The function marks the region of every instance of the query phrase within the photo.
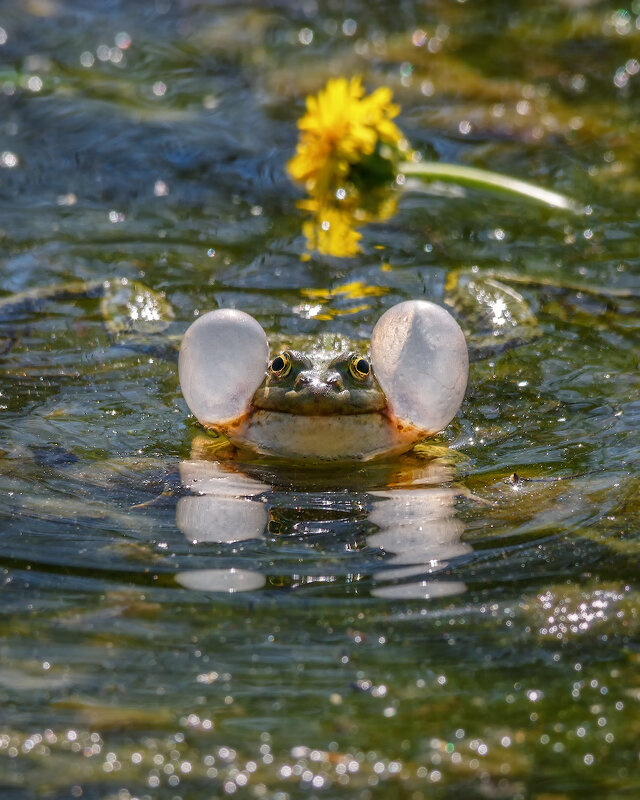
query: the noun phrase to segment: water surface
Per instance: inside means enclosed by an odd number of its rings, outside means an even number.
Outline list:
[[[160,0],[143,3],[6,0],[0,4],[0,421],[2,630],[0,634],[0,789],[4,798],[308,798],[632,798],[639,794],[638,460],[639,192],[640,6],[605,3],[228,3]],[[220,462],[216,442],[203,440],[180,395],[174,346],[196,314],[217,306],[241,308],[257,317],[270,336],[333,333],[365,338],[382,312],[399,300],[422,297],[453,304],[476,347],[467,397],[454,423],[432,444],[393,462],[346,470],[301,470],[266,460]],[[498,170],[568,194],[589,208],[585,215],[567,214],[478,190],[405,192],[392,219],[363,227],[362,254],[346,260],[305,254],[298,190],[285,176],[306,94],[340,74],[362,74],[369,89],[389,84],[403,110],[397,122],[424,156]],[[508,342],[455,294],[471,280],[496,280],[520,296],[520,332]],[[130,330],[106,300],[136,281],[142,282],[161,306],[162,330]],[[89,289],[18,296],[72,281],[86,281]]]

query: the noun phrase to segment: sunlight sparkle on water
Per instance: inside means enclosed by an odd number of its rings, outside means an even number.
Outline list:
[[[154,195],[157,197],[163,197],[169,195],[169,186],[165,181],[158,179],[154,185]]]
[[[503,298],[498,298],[491,304],[492,312],[492,322],[496,325],[505,325],[507,321],[506,315],[507,307],[506,303]]]
[[[146,322],[157,321],[161,319],[160,310],[150,297],[138,294],[135,298],[134,302],[127,304],[130,318],[135,321],[141,320]]]
[[[10,151],[3,151],[0,155],[0,167],[11,169],[19,165],[19,160],[16,154]]]
[[[589,595],[585,594],[575,599],[568,597],[560,597],[549,591],[537,599],[546,614],[546,619],[539,629],[539,633],[544,636],[549,636],[561,639],[569,634],[587,633],[595,624],[606,622],[613,611],[618,617],[624,616],[624,612],[615,608],[624,598],[624,594],[607,590],[597,590]]]

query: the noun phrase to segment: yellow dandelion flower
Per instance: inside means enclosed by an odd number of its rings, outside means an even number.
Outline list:
[[[343,78],[332,79],[317,95],[307,97],[306,114],[299,120],[300,138],[295,155],[287,165],[290,176],[295,180],[305,183],[308,190],[319,194],[330,190],[349,175],[352,168],[368,156],[372,156],[381,144],[397,148],[402,138],[402,133],[392,120],[400,111],[399,107],[391,102],[392,94],[388,87],[380,87],[367,97],[359,76],[349,79]]]
[[[361,252],[359,226],[386,220],[395,215],[398,193],[405,181],[397,181],[396,192],[391,189],[392,178],[402,175],[426,181],[448,181],[487,190],[498,190],[538,201],[550,206],[581,213],[583,209],[570,198],[507,176],[474,167],[422,160],[411,148],[394,121],[401,108],[392,102],[392,91],[382,86],[367,96],[360,77],[346,78],[331,79],[318,94],[307,96],[305,115],[297,122],[300,133],[295,155],[286,165],[291,178],[304,184],[308,197],[297,205],[309,214],[302,226],[308,249],[302,258],[307,260],[311,251],[338,257],[352,257]]]

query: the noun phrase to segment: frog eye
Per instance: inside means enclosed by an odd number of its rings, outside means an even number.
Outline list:
[[[369,362],[361,356],[356,355],[351,358],[349,365],[349,369],[352,376],[357,379],[362,381],[369,375],[371,370]]]
[[[284,352],[273,359],[270,364],[269,368],[271,373],[277,378],[284,378],[291,371],[291,359],[288,353]]]

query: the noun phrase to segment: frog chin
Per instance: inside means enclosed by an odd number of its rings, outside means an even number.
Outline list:
[[[372,412],[357,414],[322,416],[305,415],[255,409],[249,414],[245,415],[232,423],[215,427],[227,436],[233,444],[260,453],[300,461],[363,461],[400,454],[410,449],[417,441],[430,433],[399,422],[384,413]]]

